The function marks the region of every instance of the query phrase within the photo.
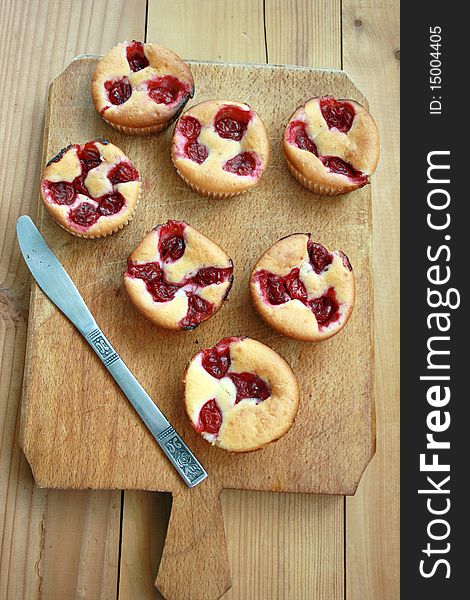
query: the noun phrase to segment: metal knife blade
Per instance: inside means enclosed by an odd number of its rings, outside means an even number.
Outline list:
[[[25,215],[17,220],[17,236],[21,251],[28,267],[39,286],[50,299],[69,319],[86,339],[118,384],[182,478],[189,487],[193,487],[207,478],[207,473],[163,414],[138,382],[100,329],[72,280],[46,243],[30,218]]]

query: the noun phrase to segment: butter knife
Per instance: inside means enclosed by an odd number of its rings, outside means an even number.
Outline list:
[[[129,400],[168,458],[187,485],[192,488],[207,478],[207,473],[176,431],[139,383],[120,357],[99,327],[70,277],[48,246],[29,216],[23,215],[17,221],[17,236],[20,248],[27,265],[38,285],[49,298],[74,325],[87,341],[96,353]]]

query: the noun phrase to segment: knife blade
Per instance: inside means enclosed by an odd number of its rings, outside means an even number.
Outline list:
[[[129,400],[165,454],[188,486],[193,488],[207,477],[207,473],[191,451],[128,368],[99,327],[72,280],[47,244],[30,218],[24,214],[17,221],[17,237],[22,254],[29,269],[40,288],[74,325],[91,346]]]

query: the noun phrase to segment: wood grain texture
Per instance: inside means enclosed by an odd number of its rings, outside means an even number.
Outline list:
[[[171,494],[161,494],[150,492],[129,491],[124,493],[121,556],[119,595],[120,600],[146,599],[163,600],[162,596],[155,586],[155,581],[163,550],[172,503]]]
[[[223,598],[229,600],[255,599],[260,600],[338,600],[344,598],[343,571],[344,547],[343,543],[344,531],[343,525],[344,499],[336,496],[227,491],[222,492],[222,501],[232,575],[233,587]]]
[[[343,198],[319,198],[296,184],[287,172],[279,142],[291,109],[315,87],[319,92],[366,101],[344,73],[264,66],[254,67],[197,63],[190,64],[196,80],[207,82],[197,101],[226,95],[228,89],[237,88],[237,97],[251,103],[262,115],[271,137],[271,160],[266,177],[249,194],[218,204],[214,220],[214,200],[201,197],[183,185],[169,158],[171,129],[158,136],[134,138],[113,132],[90,105],[87,86],[97,59],[76,59],[51,86],[47,128],[46,155],[51,158],[59,151],[65,140],[84,140],[99,137],[111,138],[137,165],[143,177],[142,199],[133,222],[116,235],[98,240],[84,240],[68,235],[51,220],[41,205],[37,224],[78,287],[99,323],[144,385],[195,451],[220,488],[352,494],[374,450],[371,391],[370,300],[370,187],[365,187]],[[23,446],[38,484],[46,487],[107,489],[112,488],[159,490],[177,492],[185,487],[146,429],[78,332],[35,285],[32,294],[23,417]],[[202,347],[210,347],[217,340],[241,332],[271,346],[288,360],[299,378],[303,398],[294,427],[279,441],[258,452],[234,454],[210,446],[191,428],[181,402],[181,381],[188,361]],[[357,301],[346,332],[320,344],[302,344],[275,334],[262,323],[251,307],[246,286],[253,263],[272,242],[287,234],[310,229],[327,247],[345,249],[355,268]],[[229,300],[219,314],[194,331],[170,333],[151,326],[132,306],[123,289],[122,278],[128,255],[152,226],[169,218],[184,219],[216,241],[221,242],[235,263],[235,281]],[[292,450],[303,460],[292,461]],[[273,105],[271,97],[283,99]]]
[[[37,192],[41,163],[42,133],[49,81],[78,53],[103,51],[124,37],[139,37],[143,35],[145,20],[145,2],[113,2],[113,11],[109,11],[109,3],[102,0],[75,2],[68,0],[23,1],[8,0],[0,3],[1,65],[3,75],[0,85],[0,291],[0,598],[17,600],[80,598],[84,599],[115,598],[116,587],[120,492],[66,494],[62,492],[41,490],[34,485],[30,469],[19,447],[19,403],[22,382],[29,294],[29,279],[15,240],[15,221],[21,213],[36,212]],[[60,531],[66,510],[67,537],[60,540]],[[67,595],[56,595],[55,589],[67,590]],[[73,568],[66,555],[77,561]]]
[[[265,0],[266,37],[268,62],[272,64],[287,64],[307,66],[315,68],[341,68],[341,0]],[[311,96],[316,95],[313,90]]]
[[[223,517],[219,499],[220,489],[215,480],[209,478],[205,484],[192,489],[183,489],[173,494],[173,500],[165,543],[156,581],[157,587],[167,600],[218,600],[231,586],[231,580],[228,555],[225,537]]]
[[[117,492],[79,492],[62,491],[49,494],[46,517],[44,524],[43,539],[44,551],[41,562],[42,574],[41,597],[47,599],[86,598],[104,600],[115,600],[117,591],[117,574],[118,570],[121,494]]]
[[[98,137],[110,138],[137,163],[145,185],[139,211],[132,223],[116,236],[94,241],[75,239],[57,227],[40,207],[38,225],[77,285],[104,330],[177,429],[182,432],[211,475],[211,491],[204,506],[214,524],[212,542],[205,549],[207,525],[188,530],[184,515],[189,511],[198,512],[195,492],[186,488],[158,450],[152,438],[69,322],[35,289],[32,296],[24,412],[23,446],[38,483],[50,487],[150,489],[171,490],[175,499],[158,582],[168,597],[183,597],[175,575],[184,560],[190,560],[195,581],[204,576],[207,598],[217,597],[215,583],[225,586],[223,577],[211,578],[216,558],[221,571],[224,560],[223,526],[215,506],[221,488],[344,493],[353,493],[374,448],[370,377],[371,368],[369,251],[370,247],[370,193],[366,187],[343,199],[317,198],[296,184],[286,170],[278,142],[291,109],[308,96],[312,85],[320,92],[365,101],[348,78],[338,72],[272,67],[251,67],[191,63],[196,81],[209,81],[197,99],[223,97],[227,85],[260,111],[271,134],[272,158],[268,175],[254,191],[231,202],[217,203],[218,219],[213,222],[213,201],[201,198],[182,185],[167,156],[171,132],[148,138],[130,138],[111,132],[90,105],[86,85],[97,62],[94,58],[74,61],[51,87],[47,129],[47,157],[55,156],[65,140],[83,140]],[[300,380],[304,398],[295,425],[285,437],[260,452],[234,456],[212,448],[193,431],[182,412],[179,378],[194,350],[208,345],[239,330],[276,348],[292,364]],[[215,318],[194,332],[167,335],[149,326],[122,293],[122,276],[126,257],[152,225],[170,218],[184,218],[216,240],[221,240],[236,264],[238,277],[223,319]],[[347,330],[348,335],[339,335],[320,346],[299,344],[272,334],[252,312],[245,284],[254,261],[271,242],[292,231],[319,230],[326,246],[344,248],[357,271],[357,306]],[[185,550],[190,547],[201,553],[198,563]],[[284,99],[273,106],[270,97]],[[46,355],[39,350],[47,344],[50,349]],[[292,449],[302,460],[292,461]],[[295,190],[294,201],[284,202]],[[201,485],[202,497],[210,484]],[[155,377],[157,355],[159,378]],[[62,371],[55,368],[62,360]]]
[[[346,529],[347,548],[346,564],[348,600],[396,600],[399,596],[399,305],[399,210],[399,10],[399,2],[374,0],[370,2],[347,0],[343,2],[343,34],[344,68],[368,97],[372,113],[377,120],[381,136],[381,158],[373,186],[374,268],[376,323],[375,338],[376,360],[377,455],[367,470],[355,498],[347,498]]]
[[[148,12],[147,40],[158,42],[172,49],[182,57],[190,59],[235,62],[266,63],[266,56],[264,30],[263,0],[206,0],[202,2],[165,0],[150,0]]]

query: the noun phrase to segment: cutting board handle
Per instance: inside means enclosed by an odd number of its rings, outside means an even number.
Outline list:
[[[224,528],[222,511],[219,496],[221,490],[208,479],[194,488],[185,488],[173,494],[173,501],[163,553],[155,585],[167,600],[218,600],[231,586],[230,570]]]

